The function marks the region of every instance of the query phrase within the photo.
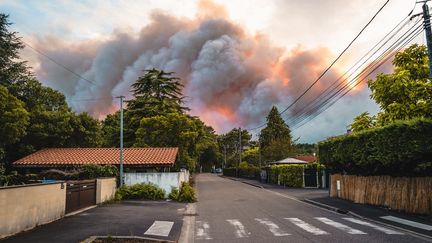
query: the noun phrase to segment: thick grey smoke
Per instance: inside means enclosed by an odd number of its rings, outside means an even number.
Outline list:
[[[307,49],[300,47],[290,50],[275,46],[267,37],[259,34],[250,34],[241,26],[232,22],[219,8],[215,13],[190,19],[180,18],[158,11],[152,14],[150,23],[142,28],[139,33],[117,31],[107,38],[73,44],[64,42],[52,37],[40,36],[35,41],[37,47],[53,58],[94,83],[79,78],[49,61],[41,57],[36,72],[39,78],[52,87],[59,90],[65,94],[71,106],[77,111],[86,111],[96,117],[102,117],[116,110],[118,101],[110,98],[120,95],[130,96],[130,87],[145,69],[156,68],[175,73],[180,77],[185,86],[184,93],[187,97],[187,101],[193,115],[197,115],[219,132],[224,132],[235,126],[253,126],[262,122],[273,104],[281,108],[286,106],[293,100],[319,75],[330,60],[331,55],[325,48]],[[338,73],[331,71],[311,91],[292,111],[293,113],[338,77]]]

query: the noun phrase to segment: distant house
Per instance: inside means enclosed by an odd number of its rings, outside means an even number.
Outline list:
[[[308,164],[308,162],[306,161],[301,160],[294,158],[289,157],[289,158],[284,159],[279,161],[271,162],[270,165],[278,165],[295,164]]]
[[[69,169],[78,167],[87,164],[110,165],[119,166],[119,162],[120,152],[119,148],[46,148],[38,151],[14,162],[13,166],[29,172],[30,171],[34,172],[49,169]],[[178,159],[178,148],[166,147],[168,148],[123,148],[123,163],[125,171],[130,172],[168,172]]]
[[[317,162],[317,157],[313,155],[297,155],[299,156],[295,156],[294,158],[300,160],[305,161],[309,163],[312,163]]]

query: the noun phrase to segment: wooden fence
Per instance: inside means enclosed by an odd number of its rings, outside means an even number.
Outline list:
[[[366,177],[362,176],[346,175],[335,174],[331,176],[331,186],[330,197],[338,197],[337,186],[337,181],[340,180],[340,188],[339,197],[345,199],[350,200],[356,203],[365,204],[385,206],[395,210],[399,210],[411,213],[432,215],[432,177],[401,177],[379,176],[370,176]]]

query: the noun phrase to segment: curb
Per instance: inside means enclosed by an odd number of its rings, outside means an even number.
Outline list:
[[[325,204],[321,203],[308,199],[303,199],[303,201],[307,202],[307,203],[315,205],[320,207],[325,208],[328,210],[336,212],[342,214],[351,214],[358,215],[349,211],[338,208]]]

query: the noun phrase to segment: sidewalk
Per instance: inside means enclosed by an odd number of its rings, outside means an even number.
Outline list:
[[[362,218],[382,224],[388,225],[410,231],[416,234],[432,237],[432,215],[417,215],[400,212],[377,206],[367,205],[354,203],[350,201],[338,198],[329,197],[328,190],[327,189],[293,188],[288,188],[277,185],[262,183],[258,181],[240,178],[227,177],[223,176],[225,178],[238,181],[253,186],[273,191],[294,197],[307,203],[313,204],[333,211],[355,217]]]

